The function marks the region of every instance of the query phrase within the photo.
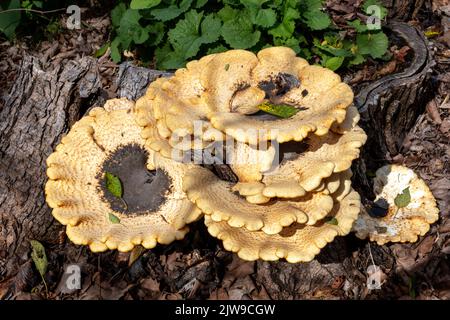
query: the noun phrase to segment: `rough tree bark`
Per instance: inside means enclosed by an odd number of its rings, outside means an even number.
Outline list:
[[[103,97],[98,66],[95,59],[87,58],[70,62],[51,72],[42,71],[36,58],[24,57],[21,70],[0,114],[0,280],[16,273],[20,265],[27,260],[29,252],[29,240],[35,238],[43,241],[54,242],[62,228],[52,217],[44,199],[45,169],[45,160],[72,124],[81,117],[90,106],[103,103]],[[393,32],[413,39],[410,45],[415,51],[414,59],[410,67],[399,74],[389,76],[363,89],[357,96],[356,103],[362,114],[363,119],[362,124],[369,133],[369,148],[393,153],[397,152],[402,139],[402,134],[409,129],[424,106],[422,98],[429,82],[427,77],[430,69],[429,55],[423,38],[419,37],[414,29],[401,24],[393,27]],[[258,263],[257,267],[262,270],[261,277],[272,278],[274,285],[272,294],[276,295],[276,286],[290,285],[295,279],[280,279],[279,268],[289,268],[302,274],[312,274],[317,272],[330,281],[344,272],[345,263],[336,263],[331,269],[314,266],[324,260],[343,260],[348,252],[345,248],[345,241],[339,241],[331,244],[332,249],[324,251],[315,262],[302,267],[281,263],[268,269],[268,263],[264,262]],[[134,100],[143,94],[148,84],[158,77],[170,75],[167,73],[135,67],[130,64],[121,64],[116,83],[117,96]],[[363,186],[369,183],[365,180],[365,159],[356,166],[356,182]],[[338,253],[342,256],[340,259],[331,257]],[[291,290],[297,290],[294,283]],[[366,152],[363,156],[371,156]]]

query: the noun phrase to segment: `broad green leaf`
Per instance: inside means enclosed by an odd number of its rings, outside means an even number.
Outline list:
[[[123,15],[127,9],[125,4],[121,2],[117,6],[112,9],[111,14],[111,20],[113,27],[118,28],[119,28],[120,24],[120,21]]]
[[[231,20],[226,21],[222,27],[221,34],[226,43],[235,49],[246,49],[250,48],[256,44],[259,40],[261,35],[261,31],[255,31],[251,22],[245,16],[239,16]]]
[[[289,47],[294,50],[297,54],[299,54],[301,50],[299,38],[292,38],[285,39],[283,38],[275,38],[274,41],[274,45],[277,46],[284,46]]]
[[[141,16],[138,10],[128,9],[123,15],[120,21],[120,26],[117,31],[122,45],[124,50],[129,48],[133,40],[136,43],[143,43],[148,39],[148,35],[143,27],[139,23]]]
[[[367,32],[368,30],[368,29],[367,25],[363,24],[360,23],[362,22],[358,19],[357,19],[353,21],[347,21],[347,24],[352,27],[359,33]]]
[[[219,45],[212,48],[208,49],[207,53],[208,55],[211,54],[217,53],[224,52],[228,50],[229,49],[224,46],[220,44]]]
[[[111,42],[111,46],[110,48],[111,52],[110,54],[113,61],[117,63],[121,61],[121,53],[119,48],[120,44],[120,40],[119,37],[117,37]]]
[[[258,106],[259,109],[267,113],[277,116],[281,118],[289,118],[296,114],[296,113],[300,111],[301,110],[293,106],[280,104],[282,105],[277,105],[267,102]]]
[[[323,12],[318,11],[316,12],[310,12],[308,11],[303,14],[304,20],[305,18],[305,23],[313,30],[322,30],[327,28],[331,24],[331,20],[327,14]]]
[[[132,0],[130,4],[130,8],[133,9],[148,9],[156,6],[160,4],[161,2],[161,0]]]
[[[377,15],[379,19],[384,19],[387,15],[388,11],[387,10],[380,1],[376,0],[365,0],[362,7],[364,12],[368,15]],[[377,6],[375,7],[372,6]],[[379,17],[378,15],[379,12]]]
[[[233,19],[241,14],[241,11],[236,9],[234,9],[229,6],[225,6],[220,10],[219,10],[217,14],[221,19],[224,22],[228,21]]]
[[[400,208],[406,207],[411,201],[411,197],[409,187],[407,187],[399,194],[395,197],[394,202],[397,207]]]
[[[105,172],[105,176],[106,186],[107,190],[114,196],[118,198],[122,198],[123,192],[122,184],[119,178],[113,174],[108,172]]]
[[[333,71],[337,70],[338,68],[342,66],[343,63],[345,58],[343,57],[333,57],[328,59],[327,59],[325,63],[325,67]]]
[[[277,15],[275,11],[271,9],[261,9],[259,10],[258,10],[256,15],[254,19],[255,24],[265,28],[268,28],[274,25],[276,21],[277,17]]]
[[[270,0],[240,0],[240,3],[247,7],[254,7],[259,8],[265,3],[269,1]]]
[[[292,37],[295,30],[295,20],[299,18],[300,18],[300,14],[297,9],[290,8],[288,7],[285,11],[285,13],[282,21],[279,25],[274,28],[269,30],[269,34],[276,38],[283,38],[287,39]]]
[[[8,2],[0,4],[0,30],[8,39],[12,39],[16,29],[19,24],[21,19],[21,15],[20,11],[1,12],[5,10],[16,9],[20,8],[20,0],[11,0]]]
[[[384,55],[388,48],[388,39],[386,35],[381,32],[376,33],[358,34],[356,38],[356,42],[358,47],[358,53],[365,55],[370,55],[374,58],[380,58]]]
[[[189,9],[191,5],[193,0],[183,0],[180,4],[179,6],[173,4],[165,8],[152,9],[151,14],[158,20],[165,22],[176,18]]]
[[[152,46],[156,46],[160,44],[163,39],[165,34],[164,29],[164,23],[162,22],[155,22],[150,25],[148,25],[145,29],[146,31],[149,35],[148,42],[147,40],[146,44]]]
[[[120,224],[120,220],[117,216],[112,213],[109,213],[108,216],[109,221],[114,224]]]
[[[201,8],[209,1],[207,0],[196,0],[195,7],[197,9]]]
[[[186,61],[183,56],[183,52],[176,52],[172,50],[169,43],[167,43],[162,47],[155,49],[155,54],[157,66],[158,69],[165,70],[177,69],[182,67],[185,65]]]
[[[355,55],[353,59],[351,59],[348,63],[351,65],[358,65],[364,62],[365,60],[364,56],[358,53],[358,54]]]
[[[185,60],[194,56],[198,53],[202,44],[207,43],[211,43],[219,39],[220,34],[221,24],[220,19],[216,18],[213,14],[206,16],[202,22],[203,13],[198,13],[194,10],[187,12],[184,19],[179,21],[174,28],[169,31],[168,38],[175,51],[182,56]]]
[[[46,255],[44,246],[38,241],[34,240],[31,240],[30,243],[32,248],[31,257],[34,263],[36,268],[40,274],[42,278],[45,276],[47,270],[48,264],[47,256]]]

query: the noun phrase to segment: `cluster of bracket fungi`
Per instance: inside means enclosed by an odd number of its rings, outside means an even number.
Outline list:
[[[138,244],[148,249],[183,238],[189,229],[186,225],[203,217],[209,233],[223,241],[224,248],[247,260],[272,260],[285,259],[290,263],[311,261],[327,243],[354,230],[358,236],[382,243],[390,241],[414,241],[429,230],[429,224],[437,220],[438,213],[434,199],[425,184],[410,170],[402,167],[388,166],[378,170],[375,188],[393,206],[392,196],[411,184],[411,196],[414,200],[399,212],[392,210],[382,218],[374,218],[362,208],[359,194],[352,189],[350,167],[366,140],[365,132],[358,126],[359,114],[353,103],[353,91],[333,72],[323,67],[310,65],[287,47],[271,47],[254,54],[243,50],[234,50],[206,56],[199,60],[190,62],[171,77],[160,78],[150,84],[145,95],[135,102],[124,99],[111,99],[101,108],[94,108],[73,126],[47,161],[46,198],[54,217],[67,227],[67,235],[76,244],[89,245],[91,250],[97,252],[113,249],[128,251]],[[214,164],[194,160],[204,160],[205,154],[213,158],[226,153],[225,165],[235,179],[227,181],[217,174]],[[282,118],[259,111],[263,103],[295,107],[295,112],[291,116]],[[120,195],[113,195],[108,188],[107,173],[120,180]]]

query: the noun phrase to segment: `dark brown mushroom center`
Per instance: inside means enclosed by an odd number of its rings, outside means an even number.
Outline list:
[[[149,155],[147,151],[140,146],[133,144],[123,146],[114,151],[103,163],[101,172],[97,176],[104,199],[109,203],[114,211],[129,214],[137,215],[152,212],[156,212],[164,203],[166,199],[166,195],[170,188],[171,184],[171,180],[167,173],[160,169],[149,171],[146,166],[147,160]],[[117,197],[107,188],[105,176],[107,172],[119,178],[122,189],[122,197]]]

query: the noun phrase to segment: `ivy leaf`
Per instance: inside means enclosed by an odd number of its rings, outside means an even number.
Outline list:
[[[345,58],[343,57],[332,57],[328,59],[327,59],[325,63],[325,67],[333,71],[337,70],[338,68],[342,66],[343,63]]]
[[[411,197],[409,187],[407,187],[399,194],[395,197],[394,202],[397,207],[400,208],[406,207],[411,201]]]
[[[132,0],[130,4],[130,8],[133,9],[148,9],[156,6],[160,4],[161,0]]]
[[[235,49],[246,49],[250,48],[256,44],[259,40],[261,35],[261,31],[255,31],[251,22],[247,17],[240,15],[233,19],[225,22],[221,30],[221,34],[226,43]]]
[[[259,109],[267,113],[277,116],[281,118],[289,118],[296,114],[296,113],[300,111],[300,109],[293,106],[281,104],[282,105],[277,105],[269,103],[270,102],[266,102],[258,106]]]
[[[122,198],[123,192],[122,184],[119,178],[113,174],[108,172],[105,172],[106,187],[109,192],[114,196],[118,198]]]
[[[120,224],[120,220],[117,216],[112,213],[109,213],[108,216],[109,221],[114,224]]]
[[[36,268],[40,274],[42,278],[45,276],[47,270],[48,264],[47,256],[46,255],[44,246],[38,241],[34,240],[31,240],[30,243],[32,248],[31,257],[34,263]]]
[[[4,13],[2,12],[3,10],[16,9],[20,8],[20,0],[11,0],[5,4],[0,5],[0,32],[4,33],[7,38],[10,39],[12,38],[18,25],[19,25],[21,19],[21,15],[20,11],[12,11]]]
[[[356,42],[358,47],[358,51],[360,54],[367,55],[367,54],[375,58],[380,58],[384,55],[388,48],[388,39],[386,35],[381,32],[377,32],[379,33],[358,34],[356,38]]]
[[[219,39],[221,24],[220,19],[216,18],[212,13],[204,18],[202,22],[203,12],[199,13],[192,9],[191,11],[187,12],[184,19],[179,21],[174,28],[169,31],[168,36],[170,42],[176,52],[186,60],[187,59],[196,55],[200,51],[200,46],[204,43],[211,43]],[[201,34],[199,33],[199,29],[201,29]]]
[[[220,18],[223,22],[226,22],[233,19],[239,15],[240,11],[241,10],[234,9],[227,5],[227,6],[224,7],[217,13]]]
[[[152,15],[158,20],[165,22],[176,18],[189,9],[191,5],[193,0],[183,0],[180,4],[179,6],[173,4],[165,8],[152,9],[151,13]]]

